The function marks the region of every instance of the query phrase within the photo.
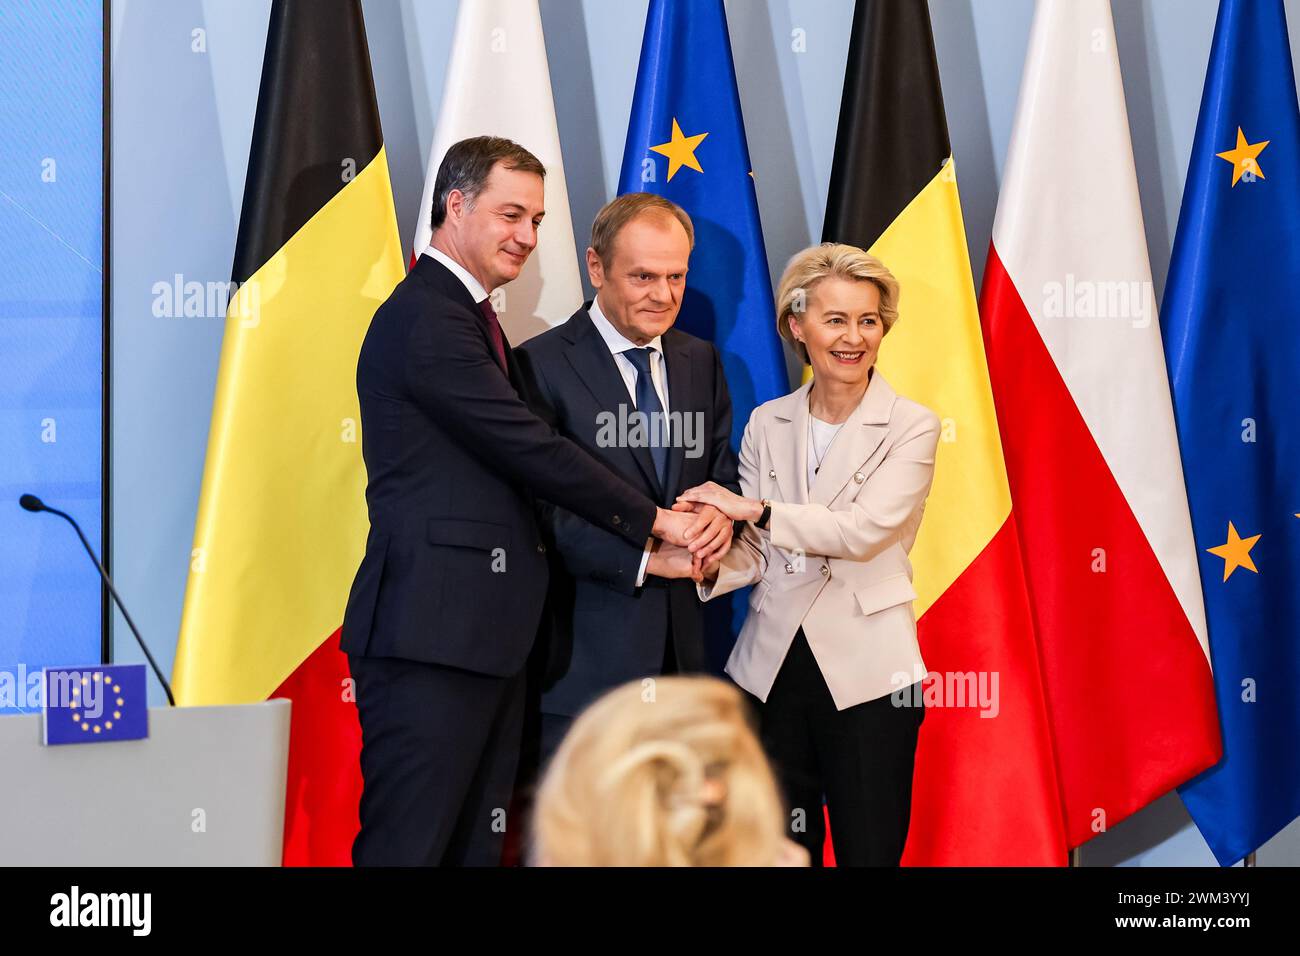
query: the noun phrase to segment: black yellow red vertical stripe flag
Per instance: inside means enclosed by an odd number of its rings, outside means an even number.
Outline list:
[[[1067,860],[1063,824],[1027,592],[981,331],[926,0],[859,0],[855,12],[823,238],[865,247],[887,265],[901,282],[900,319],[882,343],[878,367],[898,392],[933,409],[943,421],[934,482],[913,552],[919,639],[926,666],[925,701],[929,706],[918,745],[909,836],[903,863],[925,865],[1062,864]]]
[[[355,373],[358,350],[372,315],[405,272],[359,0],[276,0],[272,8],[233,270],[238,288],[228,309],[181,630],[173,678],[180,705],[245,703],[285,696],[293,700],[284,854],[286,864],[346,864],[358,823],[360,732],[338,635],[351,579],[359,562],[368,528]]]

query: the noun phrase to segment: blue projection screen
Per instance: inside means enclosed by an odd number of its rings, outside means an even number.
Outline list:
[[[49,4],[6,3],[0,6],[0,32],[6,47],[0,62],[0,465],[0,712],[30,709],[31,702],[15,681],[47,665],[88,663],[100,660],[102,607],[99,577],[72,529],[55,515],[26,513],[17,506],[20,493],[31,492],[78,519],[95,550],[102,551],[104,399],[104,75],[105,19],[102,1]]]

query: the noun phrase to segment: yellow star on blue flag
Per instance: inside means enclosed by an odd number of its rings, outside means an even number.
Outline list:
[[[1244,539],[1240,537],[1231,520],[1228,525],[1228,537],[1224,544],[1205,549],[1210,553],[1222,558],[1224,563],[1223,581],[1227,581],[1237,568],[1243,567],[1252,572],[1259,573],[1250,555],[1250,551],[1263,535],[1258,534]]]
[[[1260,179],[1265,179],[1264,175],[1258,163],[1258,156],[1269,143],[1268,139],[1251,145],[1238,126],[1236,147],[1231,150],[1216,153],[1216,157],[1231,163],[1234,167],[1231,185],[1234,187],[1246,172]]]
[[[667,157],[669,161],[668,182],[684,165],[703,174],[703,170],[694,152],[709,134],[707,132],[685,137],[675,116],[672,121],[672,134],[669,142],[650,146],[651,150]]]

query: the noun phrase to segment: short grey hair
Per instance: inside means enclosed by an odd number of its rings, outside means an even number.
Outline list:
[[[545,178],[546,169],[537,157],[525,148],[506,138],[491,136],[480,136],[459,141],[449,148],[440,165],[436,178],[431,213],[431,229],[436,232],[445,221],[447,201],[451,192],[459,190],[472,205],[485,186],[494,167],[500,162],[507,169],[528,172]]]
[[[652,216],[666,222],[675,219],[683,228],[688,238],[689,247],[693,250],[695,241],[694,227],[691,218],[679,205],[659,195],[644,192],[625,193],[605,205],[598,213],[593,223],[590,246],[596,252],[603,266],[608,267],[617,236],[625,226],[635,219],[644,216]]]

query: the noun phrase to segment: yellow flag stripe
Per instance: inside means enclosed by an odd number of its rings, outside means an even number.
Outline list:
[[[376,157],[306,223],[239,289],[228,309],[185,603],[173,677],[177,702],[188,705],[250,702],[264,699],[340,625],[352,576],[359,564],[368,527],[355,370],[360,346],[372,315],[405,274],[385,153],[382,147]]]
[[[869,250],[889,267],[900,282],[900,318],[882,343],[878,367],[898,393],[933,409],[943,422],[934,481],[912,557],[917,595],[915,611],[920,617],[982,551],[1009,516],[1011,504],[952,159],[914,198]]]

